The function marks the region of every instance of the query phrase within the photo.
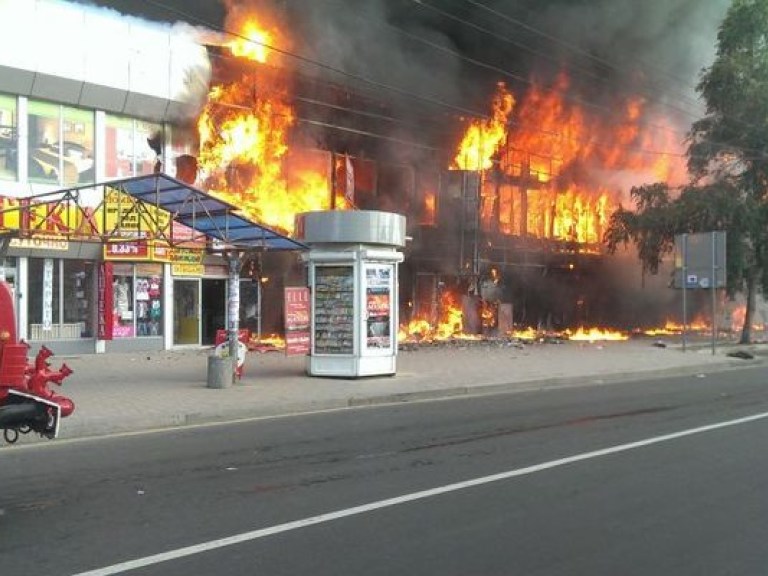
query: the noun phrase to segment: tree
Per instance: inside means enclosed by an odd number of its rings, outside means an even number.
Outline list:
[[[644,270],[656,272],[663,255],[672,250],[675,233],[727,230],[727,272],[729,293],[742,292],[747,295],[747,308],[740,343],[749,343],[757,292],[768,290],[768,0],[734,0],[718,32],[716,57],[710,68],[704,70],[697,88],[706,105],[705,116],[693,124],[689,135],[688,164],[693,183],[677,193],[661,183],[634,188],[631,193],[637,209],[635,213],[620,209],[612,216],[605,238],[609,251],[614,252],[619,243],[636,242]]]

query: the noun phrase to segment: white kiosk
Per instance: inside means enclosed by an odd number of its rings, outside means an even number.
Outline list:
[[[310,376],[353,377],[396,374],[398,318],[398,263],[404,260],[403,254],[397,250],[405,245],[406,220],[403,215],[377,211],[319,211],[298,214],[296,224],[296,238],[310,247],[309,252],[302,253],[302,258],[308,265],[308,277],[311,294],[311,347],[307,362],[307,371]]]

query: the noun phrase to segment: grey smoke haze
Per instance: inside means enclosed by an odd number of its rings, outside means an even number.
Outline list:
[[[176,22],[186,14],[193,23],[227,27],[232,22],[224,16],[236,12],[285,13],[284,23],[294,43],[292,49],[303,56],[353,74],[460,107],[484,112],[496,81],[505,79],[517,95],[524,93],[529,77],[547,78],[563,67],[570,69],[574,78],[581,78],[585,98],[610,98],[610,92],[632,80],[650,92],[659,101],[690,109],[699,72],[713,61],[717,30],[731,0],[223,0],[193,4],[186,0],[160,0],[156,3],[139,3],[128,0],[92,0],[95,4],[113,6],[124,13]],[[488,71],[466,60],[472,57],[498,69]],[[331,71],[301,66],[311,72],[333,77]],[[338,77],[335,81],[351,82],[350,78]],[[589,53],[599,60],[586,58],[582,51]],[[534,33],[535,28],[551,38]],[[611,62],[608,68],[600,60]]]
[[[710,65],[715,53],[717,31],[731,0],[655,0],[640,2],[629,0],[599,0],[571,5],[559,3],[550,5],[541,19],[545,27],[556,30],[571,42],[611,62],[633,75],[638,68],[644,73],[646,81],[660,90],[660,96],[669,96],[678,102],[681,96],[694,97],[693,90],[701,70]]]
[[[497,80],[506,80],[518,94],[525,90],[525,83],[514,78],[546,77],[563,67],[575,70],[586,79],[585,90],[609,91],[630,81],[640,82],[658,98],[688,108],[700,70],[712,62],[718,29],[730,0],[553,0],[523,3],[519,0],[427,0],[423,3],[411,0],[315,0],[311,2],[285,2],[299,19],[305,53],[313,58],[346,71],[461,106],[477,106],[480,95],[486,101]],[[467,60],[472,57],[499,69],[488,71]],[[536,34],[532,29],[538,29],[551,38]],[[462,54],[453,55],[436,47]]]

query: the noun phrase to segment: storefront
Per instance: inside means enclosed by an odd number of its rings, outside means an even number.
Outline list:
[[[0,278],[11,285],[15,298],[18,334],[35,348],[44,345],[55,348],[58,354],[71,354],[160,350],[174,347],[213,345],[216,331],[226,327],[227,268],[220,258],[199,251],[181,250],[178,257],[182,262],[175,263],[173,251],[166,251],[167,261],[127,261],[123,258],[111,259],[100,244],[53,239],[12,241],[7,257],[0,263]],[[191,257],[199,258],[200,264],[192,268],[188,263]]]
[[[163,306],[162,297],[163,275],[162,265],[154,263],[142,263],[138,264],[118,264],[113,266],[113,300],[114,304],[113,331],[113,338],[154,336],[163,336]]]
[[[211,266],[215,270],[208,270],[208,277],[173,276],[174,305],[173,332],[173,347],[189,346],[214,345],[216,330],[226,329],[226,308],[227,278],[221,274],[227,270],[222,266]]]
[[[2,268],[3,276],[13,283],[16,294],[18,335],[34,346],[53,344],[58,353],[92,353],[161,350],[176,347],[214,345],[219,330],[227,330],[243,316],[243,302],[229,296],[231,244],[222,239],[223,232],[233,232],[242,247],[251,243],[260,249],[293,250],[304,246],[241,217],[229,205],[165,175],[151,175],[104,183],[103,200],[94,199],[82,205],[80,190],[56,192],[53,201],[43,194],[40,201],[27,201],[0,196],[1,229],[25,238],[11,239]],[[246,298],[247,318],[261,322],[260,298]],[[247,251],[243,248],[236,250],[240,257]]]
[[[89,353],[94,351],[95,332],[97,309],[96,284],[97,272],[101,257],[101,247],[94,244],[74,242],[59,238],[38,238],[12,241],[3,265],[2,278],[13,286],[18,335],[34,346],[46,345],[56,342],[57,353]]]

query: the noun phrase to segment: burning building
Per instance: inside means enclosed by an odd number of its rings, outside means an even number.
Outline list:
[[[651,318],[647,299],[627,290],[627,270],[602,253],[601,238],[611,211],[624,201],[631,185],[660,180],[675,183],[684,178],[680,125],[644,90],[609,91],[582,68],[560,65],[546,73],[534,57],[523,75],[507,72],[510,45],[490,42],[481,56],[492,56],[483,74],[461,74],[470,45],[457,21],[411,18],[425,7],[407,2],[336,0],[345,7],[330,16],[320,3],[227,2],[226,31],[155,24],[64,2],[3,0],[4,14],[20,22],[4,39],[0,76],[0,175],[5,206],[28,194],[152,172],[158,168],[240,207],[243,214],[290,236],[297,213],[315,210],[383,210],[405,214],[410,238],[399,284],[404,330],[446,337],[459,333],[506,332],[516,326],[567,328],[598,324],[633,329],[641,320],[662,325],[663,317]],[[162,317],[160,333],[141,334],[136,316],[126,319],[126,337],[162,338],[165,345],[206,343],[225,317],[226,273],[201,257],[192,268],[202,277],[175,277],[167,262],[120,261],[116,266],[132,284],[159,279]],[[296,254],[251,253],[243,267],[241,324],[263,334],[282,330],[282,287],[303,284],[305,271]],[[18,274],[21,294],[43,293],[42,274],[52,260],[56,295],[86,295],[104,255],[99,249],[62,255],[53,242],[46,252],[15,251],[5,264],[5,278]],[[81,297],[76,308],[52,302],[54,318],[65,338],[93,337],[94,297]],[[32,335],[45,324],[46,307],[19,300],[20,318]],[[189,314],[178,319],[175,299],[192,285]],[[34,44],[47,47],[39,56],[16,48]],[[79,40],[85,33],[96,35],[91,45]],[[143,303],[133,297],[131,314]],[[180,338],[189,323],[191,339]],[[516,62],[527,51],[514,49]],[[59,16],[39,18],[47,9]],[[75,39],[67,29],[84,31]]]
[[[609,114],[581,104],[567,72],[560,72],[552,82],[532,82],[526,91],[513,92],[505,83],[497,83],[485,117],[463,118],[448,115],[452,145],[440,147],[432,133],[417,141],[391,138],[385,125],[398,115],[397,104],[363,89],[355,90],[307,74],[284,62],[280,27],[260,24],[249,14],[237,23],[240,31],[233,41],[209,47],[215,67],[211,91],[196,126],[199,139],[199,186],[239,206],[252,217],[291,234],[295,213],[312,210],[365,208],[399,212],[407,216],[410,237],[401,283],[402,318],[417,331],[479,333],[491,329],[512,330],[512,323],[563,329],[598,323],[623,327],[619,318],[611,318],[611,299],[603,293],[607,276],[616,273],[607,263],[600,243],[611,212],[623,201],[630,185],[659,180],[680,184],[685,177],[682,149],[674,125],[645,98],[629,94],[612,103]],[[274,257],[260,261],[272,283],[264,286],[266,298],[278,297],[285,277],[295,280],[301,274],[292,263]],[[279,328],[279,313],[265,325]],[[318,121],[317,108],[331,111]],[[676,155],[654,154],[654,150],[674,151]],[[349,121],[350,110],[358,113],[354,122]]]

